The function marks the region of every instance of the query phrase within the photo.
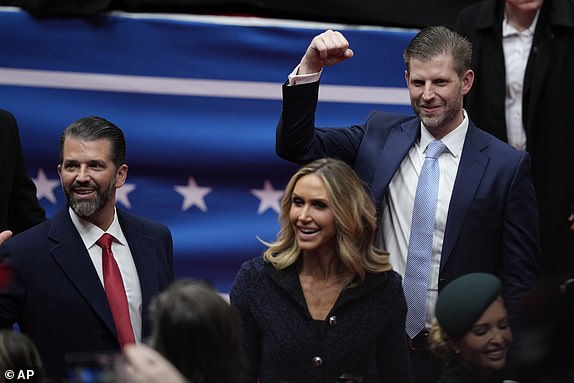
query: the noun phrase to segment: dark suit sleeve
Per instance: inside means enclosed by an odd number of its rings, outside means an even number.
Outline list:
[[[531,289],[537,285],[539,274],[539,215],[535,193],[530,172],[530,156],[523,151],[509,190],[506,196],[506,208],[504,222],[503,244],[504,248],[503,269],[507,301],[507,305],[516,307],[521,304],[529,293]]]
[[[504,219],[503,244],[503,264],[504,298],[510,317],[510,322],[514,337],[513,344],[509,355],[504,374],[506,379],[515,379],[518,375],[519,357],[521,350],[525,349],[524,338],[526,330],[524,320],[525,316],[524,304],[533,289],[537,286],[539,277],[539,215],[535,193],[530,172],[530,156],[526,153],[522,153],[520,161],[517,167],[509,190],[506,196],[507,206]]]
[[[314,83],[292,86],[283,85],[283,99],[281,116],[276,131],[276,154],[285,159],[300,164],[304,164],[323,157],[335,157],[353,166],[360,143],[364,135],[364,126],[357,126],[338,128],[315,128],[315,114],[318,98],[319,82]]]
[[[9,229],[16,234],[38,224],[45,220],[45,212],[41,207],[36,196],[36,189],[35,185],[28,175],[21,145],[17,123],[11,114],[0,110],[0,122],[2,133],[2,155],[1,162],[2,166],[0,176],[1,183],[0,206],[1,214],[0,230]]]

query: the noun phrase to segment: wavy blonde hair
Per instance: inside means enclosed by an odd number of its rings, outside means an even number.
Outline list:
[[[437,319],[433,317],[432,321],[428,339],[430,351],[440,360],[444,362],[448,361],[457,354],[457,353],[453,346],[453,340],[444,330],[440,325]]]
[[[264,253],[264,258],[277,269],[284,269],[297,261],[301,253],[296,237],[295,231],[289,219],[289,213],[291,208],[293,191],[298,181],[306,175],[314,174],[321,180],[327,192],[335,220],[337,236],[337,252],[342,262],[351,275],[358,275],[362,281],[365,277],[366,272],[379,273],[391,270],[388,253],[374,247],[373,243],[376,235],[376,216],[374,204],[367,193],[363,184],[351,167],[342,161],[330,158],[322,158],[314,161],[302,167],[293,175],[286,188],[282,199],[279,220],[281,227],[276,241],[271,243],[263,242],[269,247]]]

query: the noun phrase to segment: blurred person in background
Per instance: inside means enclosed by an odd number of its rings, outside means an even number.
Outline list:
[[[574,274],[574,155],[572,149],[574,134],[570,109],[574,102],[574,17],[574,0],[484,0],[463,10],[458,17],[455,28],[473,43],[472,67],[476,74],[475,84],[465,98],[464,106],[479,127],[517,148],[528,152],[532,160],[532,173],[540,215],[541,275],[543,279],[563,279]]]
[[[40,355],[34,343],[24,334],[7,329],[0,329],[0,382],[23,381],[34,383],[43,383],[43,367]],[[12,378],[9,372],[13,373]]]
[[[574,323],[574,275],[564,280],[545,280],[531,295],[527,301],[526,307],[528,330],[525,335],[526,346],[520,355],[521,367],[520,383],[574,383],[574,334],[572,330],[572,323]]]
[[[244,366],[239,344],[240,338],[240,326],[237,314],[227,301],[217,293],[215,289],[205,281],[189,279],[181,279],[172,284],[152,301],[150,312],[153,328],[147,345],[131,346],[123,351],[127,361],[119,370],[120,381],[148,383],[152,382],[227,383],[238,383],[242,380]]]
[[[115,366],[114,378],[108,383],[190,383],[174,365],[161,354],[146,344],[133,344],[125,347],[123,351],[124,358]]]

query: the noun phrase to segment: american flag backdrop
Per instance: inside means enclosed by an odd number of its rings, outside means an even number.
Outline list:
[[[222,292],[227,292],[241,263],[260,254],[264,248],[259,239],[272,241],[279,229],[278,212],[283,189],[297,166],[278,158],[274,151],[275,131],[281,108],[281,85],[300,59],[313,36],[328,28],[341,30],[349,40],[355,53],[353,59],[324,71],[317,120],[318,126],[340,126],[363,122],[369,111],[375,108],[412,114],[405,85],[402,52],[416,31],[409,30],[269,20],[246,17],[224,17],[112,13],[88,19],[72,18],[36,19],[17,8],[0,8],[0,107],[12,111],[18,122],[29,173],[37,185],[40,202],[50,217],[66,203],[57,174],[59,135],[66,126],[78,118],[90,115],[103,116],[123,129],[127,142],[128,182],[118,192],[118,207],[166,224],[173,233],[176,276],[207,278]]]

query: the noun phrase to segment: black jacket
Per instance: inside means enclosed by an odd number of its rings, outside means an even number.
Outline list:
[[[0,231],[9,229],[15,234],[31,227],[45,220],[45,214],[36,197],[36,187],[28,175],[20,141],[18,126],[12,114],[0,109]]]
[[[542,263],[542,277],[562,277],[574,275],[574,233],[570,231],[570,224],[567,220],[574,202],[574,152],[572,148],[574,141],[574,57],[574,0],[545,0],[540,13],[526,70],[524,85],[523,118],[527,139],[527,149],[532,159],[532,171],[540,212]],[[472,91],[465,97],[465,106],[471,118],[479,127],[506,141],[505,104],[505,70],[502,42],[503,0],[485,0],[462,11],[456,23],[456,29],[469,38],[473,45],[473,68],[476,74]]]

